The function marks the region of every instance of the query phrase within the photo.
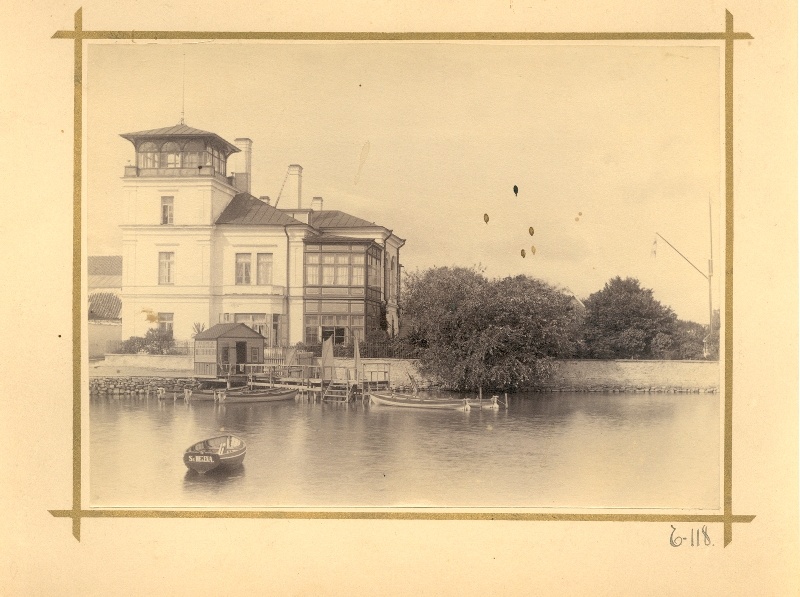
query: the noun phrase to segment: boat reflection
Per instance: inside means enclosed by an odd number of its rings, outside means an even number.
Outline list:
[[[221,487],[227,485],[234,485],[244,479],[246,472],[246,465],[242,464],[233,468],[224,468],[220,467],[202,474],[190,469],[187,470],[184,479],[184,487],[189,490],[194,486],[209,486],[218,485]]]

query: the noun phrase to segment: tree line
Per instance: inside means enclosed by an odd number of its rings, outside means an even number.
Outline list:
[[[643,288],[637,279],[616,277],[583,301],[545,282],[524,275],[489,280],[479,268],[439,267],[407,274],[401,300],[402,335],[398,341],[414,348],[423,372],[434,376],[454,390],[475,390],[480,387],[511,391],[535,387],[551,375],[555,359],[572,358],[610,359],[718,359],[718,316],[714,332],[709,335],[707,326],[678,319],[672,309],[656,300],[651,289]]]

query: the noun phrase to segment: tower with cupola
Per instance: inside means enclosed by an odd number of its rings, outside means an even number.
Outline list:
[[[122,297],[124,306],[122,338],[143,334],[156,323],[160,329],[172,330],[176,338],[189,338],[194,322],[212,326],[216,321],[212,303],[213,288],[220,283],[215,277],[220,269],[214,267],[214,227],[216,220],[237,194],[250,191],[250,139],[237,139],[234,145],[214,133],[180,125],[124,134],[120,136],[131,142],[135,151],[135,162],[125,167],[123,181],[122,231],[123,257]],[[232,158],[239,158],[237,168]]]

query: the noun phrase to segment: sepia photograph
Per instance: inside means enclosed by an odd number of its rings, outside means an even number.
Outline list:
[[[0,44],[4,181],[1,276],[4,282],[3,464],[0,469],[0,595],[387,595],[792,595],[799,591],[798,479],[797,10],[796,1],[551,3],[544,0],[322,2],[208,4],[128,0],[67,5],[44,1],[6,11]]]
[[[716,44],[654,43],[243,43],[89,44],[87,54],[87,244],[90,503],[101,507],[538,508],[721,509],[720,277],[713,272],[726,243],[719,210],[723,177],[720,47]]]

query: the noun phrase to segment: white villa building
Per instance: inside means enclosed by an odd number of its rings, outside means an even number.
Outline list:
[[[144,335],[149,328],[171,329],[176,340],[191,339],[195,324],[244,323],[267,338],[267,346],[287,346],[299,342],[314,343],[333,335],[335,343],[344,343],[381,325],[381,311],[385,312],[389,334],[398,333],[399,250],[406,242],[384,227],[337,210],[324,210],[321,196],[305,202],[302,193],[302,166],[290,165],[278,209],[272,206],[269,198],[250,195],[252,140],[239,137],[232,144],[214,133],[181,125],[120,135],[132,143],[136,153],[135,165],[125,166],[122,236],[122,338]]]

